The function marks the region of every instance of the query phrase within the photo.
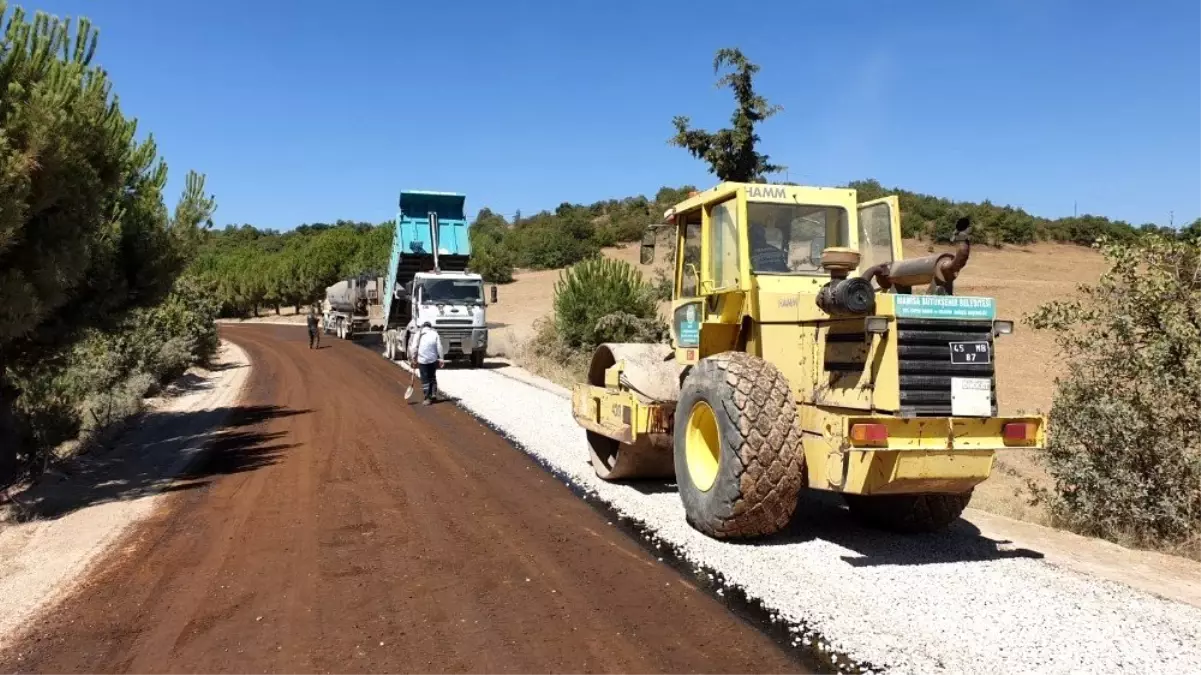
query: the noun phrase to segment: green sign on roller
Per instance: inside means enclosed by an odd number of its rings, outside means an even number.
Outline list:
[[[675,312],[675,321],[679,347],[697,347],[700,343],[700,303],[690,303],[677,308]]]
[[[897,318],[979,320],[995,320],[995,302],[994,298],[958,296],[921,295],[896,294],[895,299],[895,310]]]

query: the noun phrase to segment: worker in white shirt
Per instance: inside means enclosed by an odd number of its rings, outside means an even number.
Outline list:
[[[409,350],[410,363],[418,369],[423,385],[424,399],[421,405],[429,405],[435,398],[437,392],[436,373],[438,368],[445,365],[443,348],[439,334],[432,326],[431,322],[427,320],[422,323],[420,330],[416,331],[410,341]]]

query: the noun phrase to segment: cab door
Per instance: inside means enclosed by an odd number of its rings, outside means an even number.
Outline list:
[[[686,364],[695,364],[699,357],[701,325],[704,313],[704,299],[701,295],[702,273],[702,251],[704,247],[702,208],[675,215],[677,226],[676,285],[671,310],[671,332],[677,360]]]
[[[892,263],[903,259],[900,220],[899,198],[894,195],[858,204],[858,243],[861,256],[859,272],[880,264]]]
[[[703,210],[701,283],[700,294],[705,300],[699,354],[701,358],[735,348],[740,325],[746,288],[744,280],[748,258],[744,233],[745,209],[741,192],[734,192],[724,199],[706,204]]]

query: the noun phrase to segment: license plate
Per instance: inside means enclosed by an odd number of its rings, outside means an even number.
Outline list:
[[[950,342],[950,356],[952,364],[991,364],[991,347],[988,341],[975,341],[973,342]]]
[[[984,378],[966,378],[952,377],[952,417],[989,417],[992,413],[991,401],[992,397],[992,384],[990,379]]]

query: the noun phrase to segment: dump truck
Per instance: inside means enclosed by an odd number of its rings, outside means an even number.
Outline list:
[[[861,202],[853,189],[725,182],[669,208],[658,231],[667,228],[676,248],[669,344],[603,343],[593,354],[586,381],[572,388],[573,418],[585,429],[592,465],[600,478],[612,481],[674,476],[689,524],[703,533],[718,539],[768,536],[790,523],[802,488],[839,493],[854,517],[870,525],[904,533],[943,529],[961,515],[975,487],[989,477],[997,453],[1043,447],[1046,423],[1042,416],[998,417],[994,340],[1013,332],[1013,322],[997,319],[995,299],[954,295],[954,282],[971,257],[971,222],[964,217],[956,224],[955,251],[906,260],[902,256],[899,200],[894,196]],[[640,263],[654,262],[656,230],[642,240]]]
[[[384,356],[391,360],[405,358],[411,322],[418,326],[427,321],[439,332],[447,359],[468,361],[474,368],[483,364],[488,344],[488,334],[483,277],[468,270],[471,249],[465,212],[465,196],[457,193],[425,191],[404,191],[400,194],[387,278],[382,280],[380,327],[383,331]],[[491,301],[496,302],[496,286],[491,288]]]

